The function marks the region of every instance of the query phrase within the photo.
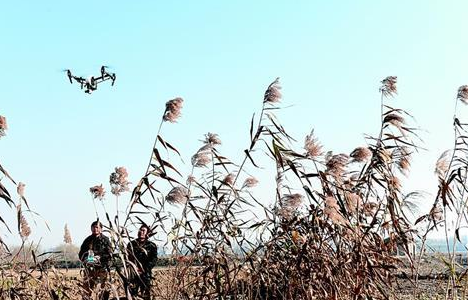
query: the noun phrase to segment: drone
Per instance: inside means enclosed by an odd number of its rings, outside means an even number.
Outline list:
[[[91,93],[97,89],[98,84],[103,82],[107,80],[111,80],[112,82],[112,86],[114,85],[116,78],[116,74],[107,72],[106,68],[108,68],[106,66],[102,66],[100,70],[101,75],[99,77],[91,76],[89,78],[85,78],[72,75],[71,71],[68,69],[66,70],[68,78],[71,84],[73,84],[73,80],[74,80],[80,84],[81,84],[81,89],[85,88],[85,93],[91,94]]]

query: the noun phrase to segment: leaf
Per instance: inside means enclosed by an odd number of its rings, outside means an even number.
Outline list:
[[[255,113],[254,113],[251,120],[250,129],[250,137],[252,143],[253,140],[253,131],[254,121]]]
[[[216,187],[214,186],[212,186],[212,190],[213,196],[214,196],[217,201],[218,199],[218,192]]]
[[[0,172],[1,172],[8,178],[16,185],[17,185],[17,184],[9,174],[2,166],[1,164],[0,166]]]
[[[291,169],[296,175],[300,180],[301,177],[298,172],[295,165],[294,164],[291,160],[287,159],[286,162]]]
[[[154,148],[153,151],[154,155],[155,153],[156,159],[157,159],[159,163],[161,168],[162,168],[165,173],[167,173],[165,169],[164,168],[164,164],[157,148]]]
[[[455,235],[457,239],[460,243],[463,243],[460,238],[459,231],[460,228],[456,228],[455,233]]]
[[[255,167],[259,168],[255,163],[248,150],[246,149],[245,148],[244,152],[249,159]]]
[[[428,217],[427,213],[426,215],[424,215],[420,217],[415,221],[414,225],[416,225],[424,220]]]
[[[11,208],[13,204],[14,206],[14,203],[8,191],[0,182],[0,198],[3,198],[7,203]]]
[[[275,141],[274,139],[272,142],[273,146],[274,156],[276,160],[279,165],[279,166],[283,166],[283,160],[281,156],[280,150]]]
[[[168,148],[169,148],[175,152],[180,156],[181,156],[180,152],[173,146],[169,143],[163,140],[161,136],[159,134],[157,137],[158,139],[163,145],[166,149]],[[167,148],[166,147],[167,145]]]
[[[249,150],[252,150],[258,140],[258,139],[260,135],[263,131],[264,126],[262,124],[258,129],[252,141],[251,140],[251,144]]]

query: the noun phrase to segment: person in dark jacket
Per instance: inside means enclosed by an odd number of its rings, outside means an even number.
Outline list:
[[[137,274],[130,279],[130,291],[133,297],[141,293],[143,299],[150,299],[151,295],[151,290],[152,268],[156,265],[157,259],[157,246],[152,242],[148,240],[150,233],[150,228],[144,224],[139,228],[137,239],[131,241],[127,246],[128,259],[135,265]]]
[[[91,225],[91,232],[93,233],[84,240],[80,248],[79,257],[85,268],[85,285],[87,296],[90,297],[93,290],[98,284],[104,285],[104,284],[107,279],[112,252],[111,244],[108,237],[104,236],[102,233],[102,224],[98,221],[94,221]]]

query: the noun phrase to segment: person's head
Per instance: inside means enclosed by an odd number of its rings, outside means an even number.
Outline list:
[[[149,237],[150,229],[146,224],[144,224],[140,226],[138,233],[138,239],[141,240],[145,240]]]
[[[98,221],[94,221],[91,225],[91,229],[92,235],[97,236],[99,236],[102,232],[102,224]]]

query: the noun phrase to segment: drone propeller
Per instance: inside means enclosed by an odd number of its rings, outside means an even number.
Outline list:
[[[67,75],[71,84],[73,83],[72,80],[72,74],[70,70],[67,70]]]
[[[67,74],[67,76],[71,84],[72,84],[72,78],[73,76],[70,69],[62,69],[61,72],[66,72]]]
[[[116,79],[116,75],[114,72],[111,77],[112,81],[111,87],[112,85],[113,87]]]

